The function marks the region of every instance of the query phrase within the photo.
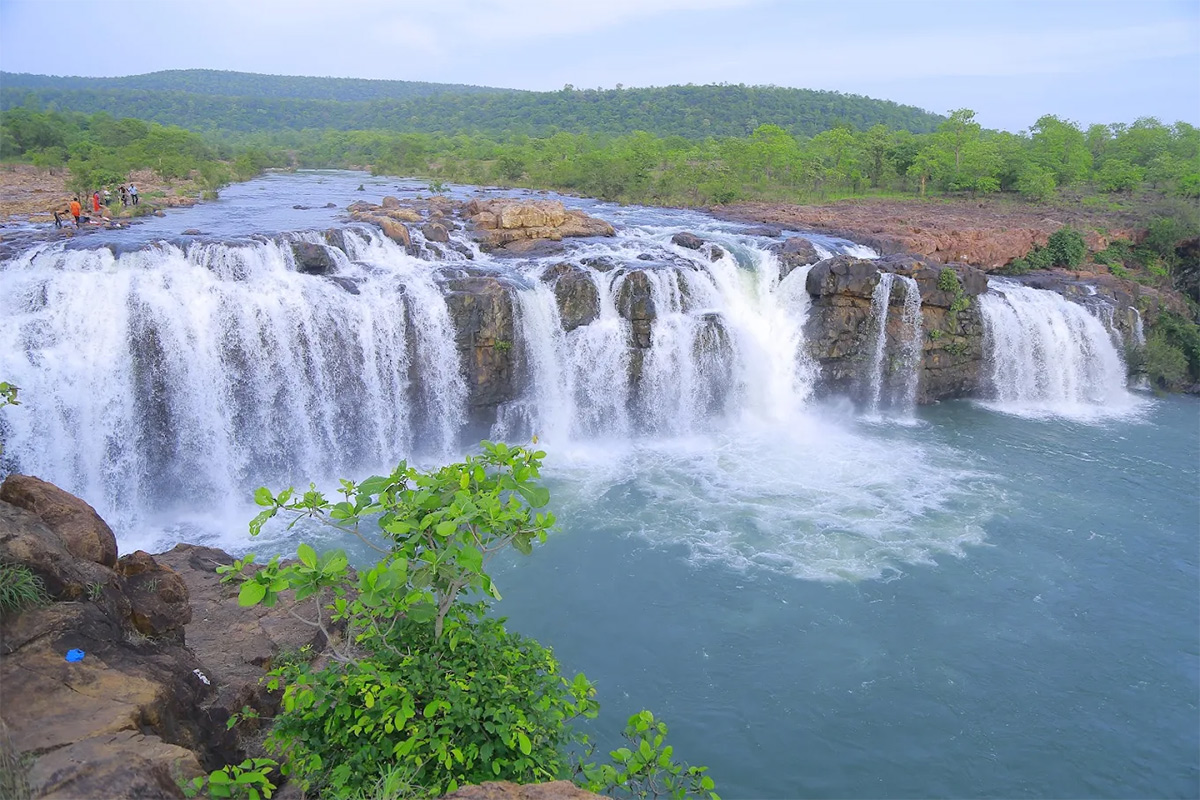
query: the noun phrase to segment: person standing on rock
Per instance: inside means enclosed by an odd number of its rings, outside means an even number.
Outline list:
[[[69,205],[69,209],[74,219],[77,230],[80,225],[80,219],[82,211],[82,207],[78,197],[76,196]]]
[[[100,195],[98,191],[95,191],[92,196],[92,202],[93,212],[98,214],[100,210],[101,203],[100,199]]]
[[[133,183],[130,183],[128,189],[132,204],[135,206],[138,205],[139,200],[138,195],[138,191],[136,187]]]
[[[129,196],[125,185],[119,185],[119,193],[122,207],[127,207],[129,204]]]

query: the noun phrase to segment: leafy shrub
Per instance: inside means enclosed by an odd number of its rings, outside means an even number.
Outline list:
[[[487,617],[482,606],[456,608],[457,624],[442,647],[434,639],[431,625],[400,618],[384,638],[371,641],[362,657],[315,672],[307,664],[273,671],[269,687],[286,686],[283,712],[277,716],[270,739],[288,754],[294,777],[337,796],[370,788],[393,763],[410,770],[418,783],[437,795],[463,784],[500,779],[523,783],[557,779],[568,769],[567,750],[582,740],[567,723],[582,715],[594,715],[593,688],[582,674],[567,682],[551,652],[535,641],[505,630],[503,620]]]
[[[1165,336],[1157,333],[1148,340],[1145,348],[1144,367],[1151,385],[1156,388],[1168,391],[1177,391],[1185,387],[1188,377],[1188,360],[1182,351],[1168,342]]]
[[[962,293],[962,286],[957,274],[952,268],[943,268],[939,273],[937,284],[937,288],[941,291],[957,294]]]
[[[526,555],[554,523],[554,516],[537,511],[549,502],[549,492],[537,483],[543,453],[484,441],[482,454],[426,473],[401,463],[390,476],[375,476],[358,483],[342,480],[343,501],[332,503],[313,487],[302,495],[259,489],[254,498],[265,509],[250,524],[254,535],[276,514],[313,518],[357,538],[382,556],[373,567],[353,572],[343,551],[318,552],[304,543],[297,548],[297,562],[281,563],[278,558],[251,574],[252,554],[220,570],[226,580],[241,579],[240,605],[274,605],[282,591],[294,591],[296,599],[317,598],[315,616],[304,620],[327,634],[330,662],[319,667],[301,659],[278,664],[269,674],[269,687],[284,694],[267,743],[284,759],[283,771],[307,787],[337,798],[369,793],[384,783],[437,796],[465,783],[499,779],[527,782],[561,778],[572,772],[571,754],[587,747],[587,738],[570,726],[571,719],[595,716],[594,689],[583,674],[567,681],[550,651],[533,640],[505,630],[504,620],[488,616],[485,602],[464,603],[463,592],[499,599],[499,590],[484,568],[493,556],[511,546]],[[701,772],[676,767],[668,751],[655,755],[671,775],[696,777]],[[331,634],[334,625],[345,625],[344,641]]]
[[[714,791],[715,783],[704,773],[708,770],[703,767],[692,767],[672,761],[673,747],[665,743],[668,727],[647,711],[642,711],[630,717],[623,733],[631,747],[622,747],[609,753],[614,763],[597,766],[589,765],[582,767],[586,789],[612,797],[649,798],[667,797],[680,799],[695,796],[721,800]]]
[[[276,787],[268,776],[271,770],[278,765],[273,759],[254,758],[245,760],[239,764],[226,766],[207,775],[194,778],[190,784],[186,784],[182,787],[185,795],[190,798],[198,796],[207,789],[207,796],[216,799],[230,798],[234,800],[270,800]]]
[[[1050,265],[1074,269],[1082,263],[1087,252],[1086,244],[1081,234],[1075,229],[1068,227],[1063,227],[1051,234],[1044,251],[1048,254]]]
[[[30,607],[43,604],[49,600],[44,585],[40,577],[34,574],[28,567],[0,562],[0,614],[6,615]]]

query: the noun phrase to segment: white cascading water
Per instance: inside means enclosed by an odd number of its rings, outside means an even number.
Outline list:
[[[871,309],[871,333],[873,340],[871,370],[867,373],[868,377],[867,411],[873,415],[878,414],[882,398],[886,356],[887,320],[891,291],[894,282],[895,274],[886,272],[879,275],[879,279],[872,296]]]
[[[692,556],[823,580],[895,574],[900,564],[926,561],[933,552],[954,553],[981,536],[961,498],[949,504],[970,475],[954,457],[865,438],[807,406],[818,369],[805,351],[803,327],[809,310],[805,267],[783,278],[769,242],[690,217],[687,225],[721,244],[723,255],[687,250],[669,242],[677,228],[650,222],[625,226],[614,239],[573,242],[565,255],[514,260],[481,253],[457,231],[442,260],[419,260],[375,231],[350,229],[331,277],[299,274],[287,242],[162,245],[124,254],[41,246],[0,267],[0,377],[21,386],[23,406],[3,416],[6,467],[40,475],[87,499],[113,524],[121,548],[162,549],[182,540],[217,544],[233,551],[291,549],[283,524],[266,531],[271,545],[246,538],[253,488],[363,476],[409,457],[443,461],[467,447],[467,390],[442,281],[461,274],[469,247],[475,269],[502,276],[513,287],[514,363],[524,381],[520,398],[499,408],[493,436],[520,443],[535,433],[545,443],[557,512],[580,521],[602,514],[652,543],[686,547]],[[568,260],[596,287],[597,317],[567,332],[544,270]],[[632,323],[620,313],[622,291],[638,270],[637,287],[654,307],[654,324]],[[914,488],[911,474],[940,476]],[[319,245],[321,234],[291,235]],[[845,253],[846,243],[824,243]]]
[[[905,298],[902,315],[902,328],[905,337],[901,345],[900,362],[902,377],[901,390],[898,396],[897,407],[910,416],[915,408],[922,356],[923,334],[922,302],[919,285],[915,279],[907,276],[898,276],[905,287]]]
[[[1009,282],[991,281],[990,291],[979,297],[984,322],[993,407],[1015,414],[1085,418],[1127,413],[1140,405],[1127,388],[1127,368],[1107,326],[1081,305],[1072,302],[1053,292],[1035,289]]]
[[[0,306],[0,373],[20,388],[25,414],[7,414],[6,455],[25,472],[45,477],[86,498],[116,526],[133,527],[144,510],[181,502],[194,506],[244,495],[248,486],[282,484],[386,466],[415,451],[449,454],[464,416],[465,389],[444,298],[426,266],[377,233],[345,233],[355,264],[340,256],[339,274],[357,281],[358,296],[334,282],[296,273],[290,248],[273,241],[232,244],[163,245],[114,257],[110,250],[39,249],[6,266]]]
[[[867,376],[866,406],[869,416],[878,416],[886,409],[910,416],[915,408],[921,356],[922,332],[921,300],[919,287],[915,279],[890,273],[881,273],[872,297],[871,311],[872,363]],[[905,294],[900,326],[903,336],[894,359],[889,359],[887,351],[887,323],[892,290],[897,280],[904,286]],[[896,373],[889,382],[889,374]]]
[[[804,350],[802,328],[810,302],[804,284],[808,268],[797,269],[781,282],[776,256],[756,248],[741,248],[712,262],[706,256],[677,247],[676,258],[687,259],[690,267],[648,265],[633,261],[646,277],[655,311],[649,346],[643,353],[636,396],[630,397],[631,323],[618,313],[617,302],[631,272],[624,268],[606,270],[583,266],[599,293],[599,318],[570,332],[563,331],[553,290],[536,280],[516,295],[517,326],[530,375],[529,389],[523,398],[501,409],[493,437],[520,437],[534,434],[552,446],[601,437],[625,439],[635,432],[661,436],[694,433],[731,414],[748,414],[761,419],[781,419],[800,408],[811,391],[817,372]],[[635,240],[597,245],[596,255],[610,254],[645,243]]]

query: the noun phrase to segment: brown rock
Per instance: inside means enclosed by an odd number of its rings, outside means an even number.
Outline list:
[[[351,214],[357,213],[378,211],[381,207],[378,205],[364,201],[355,201],[348,206],[347,209]]]
[[[581,267],[567,263],[561,263],[547,268],[542,274],[541,280],[553,286],[563,330],[568,332],[593,321],[599,317],[599,296],[597,288],[588,271]]]
[[[173,636],[182,640],[185,625],[191,621],[192,614],[187,587],[182,578],[170,567],[158,564],[153,557],[142,550],[120,557],[115,570],[125,578],[125,590],[131,604],[131,619],[136,629],[145,636]]]
[[[385,212],[386,217],[399,221],[412,223],[421,221],[422,217],[420,213],[413,209],[409,208],[396,208],[390,209]]]
[[[407,248],[412,246],[409,232],[405,225],[388,217],[377,218],[384,234],[398,244],[400,244]]]
[[[445,800],[590,800],[601,797],[585,790],[566,780],[540,784],[529,784],[521,785],[505,781],[487,782],[474,786],[466,786],[444,796]]]
[[[0,486],[0,500],[32,512],[42,519],[61,539],[68,552],[77,557],[110,567],[116,565],[117,547],[113,532],[90,505],[53,485],[34,477],[10,474]]]
[[[393,196],[385,196],[381,202],[382,209],[396,209],[400,207],[400,203],[399,199]]]
[[[69,600],[84,597],[95,587],[108,587],[114,589],[119,597],[123,597],[119,590],[119,579],[113,570],[89,560],[77,558],[69,552],[60,537],[34,513],[0,500],[0,558],[9,563],[25,565],[41,578],[50,596],[59,599]]]
[[[422,226],[421,231],[427,241],[442,243],[449,243],[449,234],[444,225],[437,223],[429,223]]]

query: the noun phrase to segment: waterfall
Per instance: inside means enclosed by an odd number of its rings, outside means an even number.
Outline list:
[[[1136,346],[1145,347],[1146,343],[1143,320],[1139,310],[1135,307],[1129,307],[1134,316],[1134,324],[1133,329]]]
[[[179,246],[165,244],[115,257],[110,250],[39,249],[27,252],[0,272],[0,374],[21,388],[22,413],[6,414],[6,458],[23,472],[40,475],[87,499],[115,526],[136,525],[142,511],[179,502],[192,507],[230,502],[258,484],[279,485],[385,467],[414,452],[449,453],[464,418],[465,386],[444,297],[427,267],[376,233],[346,231],[345,240],[353,262],[337,251],[339,276],[353,286],[297,272],[290,246],[273,241]]]
[[[916,279],[885,272],[880,274],[878,283],[872,295],[870,315],[871,357],[871,365],[867,373],[866,407],[869,416],[878,416],[885,408],[911,415],[915,407],[921,361],[922,331],[921,296]],[[901,315],[896,358],[888,359],[888,317],[892,290],[898,279],[905,289],[904,303]]]
[[[905,287],[905,298],[902,316],[902,328],[904,337],[901,348],[900,365],[903,383],[897,406],[907,414],[911,414],[915,408],[922,356],[923,332],[920,289],[916,279],[905,276],[899,276]]]
[[[887,320],[890,297],[895,275],[887,272],[880,274],[878,282],[872,296],[871,309],[871,334],[873,338],[871,370],[867,373],[868,379],[867,410],[872,416],[879,413],[883,390],[886,352],[887,328]]]
[[[1087,417],[1124,412],[1136,407],[1137,401],[1126,389],[1126,369],[1121,355],[1103,322],[1083,307],[1055,293],[1001,281],[991,281],[989,292],[979,297],[984,324],[992,396],[996,407],[1002,410],[1039,416],[1052,415]]]
[[[402,459],[444,460],[464,448],[475,371],[463,354],[480,353],[452,296],[454,280],[502,276],[512,307],[511,386],[497,409],[491,436],[521,442],[536,434],[553,447],[707,435],[721,428],[771,430],[794,423],[814,390],[819,369],[807,352],[803,329],[810,305],[804,266],[781,278],[780,262],[756,237],[716,234],[722,249],[693,251],[670,244],[671,230],[649,226],[624,230],[612,240],[574,242],[567,256],[515,259],[482,252],[456,230],[449,245],[435,250],[416,230],[409,250],[369,227],[185,244],[161,242],[130,251],[39,245],[0,266],[0,376],[20,387],[23,406],[3,416],[6,468],[36,474],[86,498],[129,541],[159,542],[204,536],[195,532],[161,535],[165,527],[194,523],[198,531],[213,528],[202,509],[229,509],[261,485],[277,487],[386,470]],[[595,313],[567,323],[546,268],[563,264],[595,291]],[[333,266],[323,274],[306,274],[295,253],[321,247]],[[464,318],[480,308],[467,303]]]
[[[599,313],[595,320],[564,333],[553,291],[535,280],[517,293],[518,336],[529,374],[524,396],[501,409],[492,436],[515,437],[533,433],[554,444],[605,437],[626,438],[635,433],[665,436],[695,433],[735,414],[754,419],[783,419],[795,413],[810,396],[817,369],[805,352],[802,329],[810,300],[804,288],[808,268],[797,269],[781,282],[776,256],[756,248],[741,248],[714,261],[697,253],[688,264],[650,265],[636,261],[617,270],[583,266],[597,290]],[[645,291],[655,314],[647,335],[638,333],[618,309],[623,292]],[[632,346],[640,334],[648,337],[638,346]]]

